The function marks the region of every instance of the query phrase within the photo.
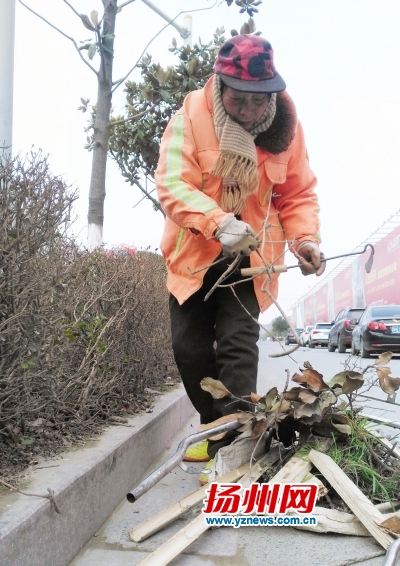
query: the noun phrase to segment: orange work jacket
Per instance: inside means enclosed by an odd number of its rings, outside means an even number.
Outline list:
[[[209,172],[219,155],[219,144],[213,125],[212,76],[203,89],[187,94],[182,107],[169,122],[161,143],[159,161],[155,176],[159,200],[167,216],[160,248],[167,265],[167,288],[181,304],[201,287],[206,268],[221,254],[221,244],[212,236],[227,213],[220,208],[222,193],[222,178],[211,176]],[[287,144],[287,150],[276,153],[259,148],[256,140],[258,163],[259,189],[246,200],[245,208],[240,215],[240,219],[250,224],[258,234],[265,226],[264,244],[259,249],[268,265],[282,264],[286,241],[293,252],[302,241],[320,242],[317,195],[314,191],[316,179],[309,166],[302,128],[295,115],[295,110],[288,93],[278,93],[284,103],[288,103],[295,120],[292,138]],[[269,293],[276,299],[278,288],[278,274],[257,276],[253,281],[261,312],[267,309],[272,303]],[[262,266],[263,262],[256,252],[250,254],[251,267]]]

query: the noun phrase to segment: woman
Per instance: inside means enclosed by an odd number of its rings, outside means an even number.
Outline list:
[[[236,298],[230,287],[217,287],[205,302],[205,297],[232,261],[232,257],[240,255],[240,267],[282,264],[286,241],[298,259],[303,274],[321,275],[326,267],[319,246],[319,209],[315,192],[316,178],[309,167],[302,128],[297,119],[295,107],[285,88],[285,83],[274,67],[272,47],[268,41],[256,35],[237,35],[226,41],[218,51],[214,73],[203,89],[188,94],[182,107],[169,123],[162,140],[156,178],[159,199],[167,216],[161,247],[167,266],[173,348],[176,362],[186,390],[203,424],[240,409],[249,409],[245,403],[233,404],[225,399],[215,400],[200,387],[200,381],[208,376],[221,380],[236,397],[242,398],[256,391],[259,329],[255,321],[278,294],[277,274],[260,276],[234,286]],[[203,443],[188,450],[185,458],[196,462],[212,459],[219,448],[230,443],[235,435],[232,431],[220,441]],[[224,283],[231,283],[244,279],[235,271]]]

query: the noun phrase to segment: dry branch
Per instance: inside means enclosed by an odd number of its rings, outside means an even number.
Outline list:
[[[343,500],[382,547],[386,549],[390,546],[394,539],[378,526],[385,518],[374,506],[371,502],[355,485],[334,461],[328,456],[312,449],[309,455],[310,460],[328,481]]]

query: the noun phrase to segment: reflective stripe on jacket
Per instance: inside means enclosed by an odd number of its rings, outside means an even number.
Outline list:
[[[167,216],[161,246],[168,270],[167,287],[181,304],[201,287],[205,271],[198,271],[212,263],[221,252],[221,245],[212,235],[226,214],[220,207],[222,192],[222,179],[208,174],[219,154],[219,143],[213,128],[212,77],[203,89],[191,92],[185,99],[183,106],[170,121],[165,131],[160,148],[160,157],[155,176],[159,200]],[[274,153],[257,146],[259,190],[248,198],[240,217],[258,233],[266,226],[266,234],[264,244],[259,250],[268,264],[282,264],[286,240],[293,251],[304,240],[320,243],[317,195],[313,192],[317,180],[309,167],[302,128],[298,121],[292,139],[284,152]],[[277,274],[273,274],[272,278],[265,275],[256,277],[253,281],[261,312],[273,303],[266,290],[276,299],[278,289]],[[250,257],[251,267],[262,266],[263,262],[256,252],[252,252]],[[285,92],[279,94],[283,101],[290,102],[295,118],[295,111],[289,95]]]

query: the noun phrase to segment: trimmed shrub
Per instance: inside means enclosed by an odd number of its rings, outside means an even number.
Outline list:
[[[167,376],[178,379],[171,348],[167,293],[165,285],[166,274],[163,257],[156,253],[142,250],[133,256],[108,255],[100,251],[88,253],[67,237],[66,232],[70,221],[71,207],[76,196],[59,177],[51,176],[46,159],[40,153],[31,155],[23,162],[20,158],[4,159],[0,164],[0,458],[3,476],[23,467],[38,455],[48,455],[63,448],[65,444],[100,430],[107,417],[132,413],[149,407],[151,398],[148,391],[163,389]]]

